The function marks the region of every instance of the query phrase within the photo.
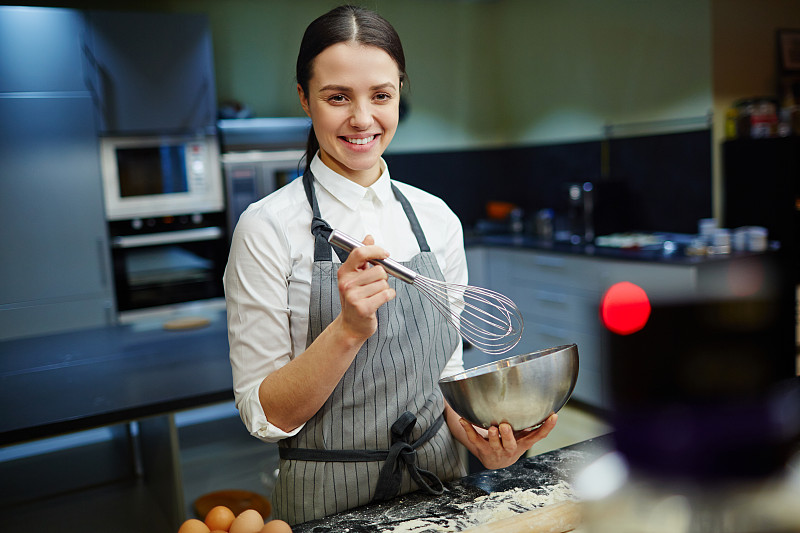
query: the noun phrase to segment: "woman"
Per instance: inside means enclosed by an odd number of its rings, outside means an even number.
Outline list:
[[[382,155],[398,127],[400,90],[406,78],[404,55],[398,36],[390,24],[374,12],[343,5],[312,22],[304,34],[296,66],[300,103],[312,121],[304,176],[247,208],[236,227],[225,277],[231,359],[237,408],[252,435],[279,444],[281,463],[273,499],[274,516],[295,524],[418,489],[441,494],[441,482],[465,475],[454,441],[459,441],[489,469],[510,465],[555,426],[555,414],[538,430],[515,435],[506,423],[480,433],[447,406],[436,384],[440,377],[463,369],[461,341],[457,333],[417,291],[369,262],[389,256],[428,277],[460,283],[468,281],[461,223],[439,198],[391,179]],[[331,226],[363,239],[365,246],[339,258],[324,237]]]

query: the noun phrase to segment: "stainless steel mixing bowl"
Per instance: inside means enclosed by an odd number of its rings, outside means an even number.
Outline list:
[[[439,385],[447,402],[461,416],[475,425],[485,428],[505,422],[509,423],[515,431],[540,425],[551,413],[558,412],[571,396],[578,376],[578,351],[575,343],[519,355],[476,367],[440,380]]]

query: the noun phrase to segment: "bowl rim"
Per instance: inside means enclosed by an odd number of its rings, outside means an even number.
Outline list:
[[[500,370],[518,365],[522,363],[563,352],[575,351],[577,355],[577,343],[571,343],[552,347],[523,354],[514,355],[500,360],[484,364],[467,369],[452,375],[439,379],[439,384],[461,381],[471,378],[481,376],[496,370]]]

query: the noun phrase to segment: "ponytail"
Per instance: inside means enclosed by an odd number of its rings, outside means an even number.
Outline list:
[[[301,162],[304,160],[304,170],[303,174],[307,174],[310,170],[310,166],[313,159],[320,147],[312,124],[309,129],[309,130],[305,153]]]

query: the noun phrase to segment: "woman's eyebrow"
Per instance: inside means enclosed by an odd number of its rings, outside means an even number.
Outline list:
[[[350,91],[353,89],[350,87],[339,85],[330,84],[324,86],[319,89],[320,92],[327,91],[340,91],[345,92]]]
[[[348,92],[354,90],[350,87],[341,85],[329,84],[324,86],[319,89],[320,92],[329,91],[335,91]],[[391,82],[386,82],[381,84],[376,85],[369,88],[372,91],[385,89],[390,88],[396,90],[396,86]]]

